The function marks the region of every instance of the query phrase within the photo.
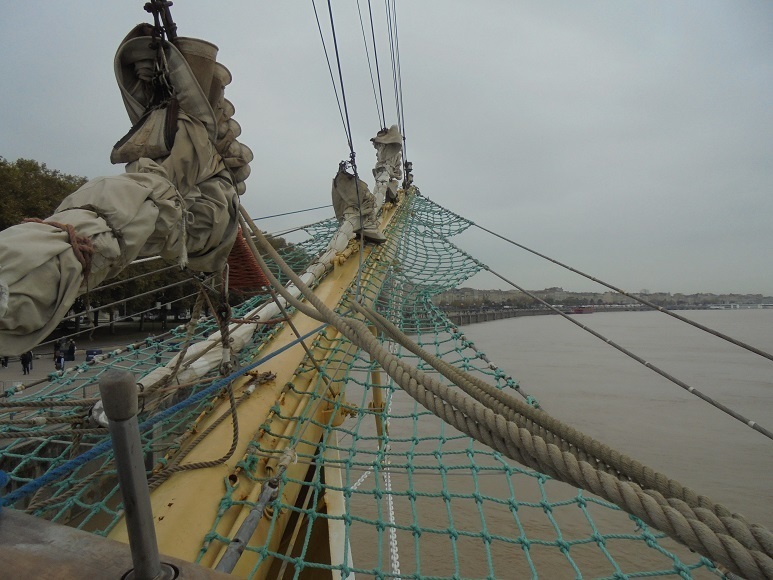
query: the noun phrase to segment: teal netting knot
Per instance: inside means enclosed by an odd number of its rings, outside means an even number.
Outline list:
[[[237,462],[237,466],[242,468],[245,471],[253,475],[258,466],[259,462],[259,457],[255,455],[247,455],[243,460]]]
[[[420,526],[414,523],[410,527],[412,533],[415,538],[419,538],[422,534],[422,530]]]
[[[488,532],[484,531],[480,534],[482,541],[487,544],[491,544],[493,540],[492,536],[488,533]]]
[[[628,576],[620,572],[616,571],[613,575],[612,578],[615,580],[628,580]]]
[[[577,505],[581,508],[585,508],[587,505],[587,503],[584,497],[580,495],[579,494],[576,498]]]
[[[542,507],[544,512],[547,513],[551,513],[552,511],[552,505],[548,502],[545,500],[540,501],[540,503]]]
[[[164,467],[166,467],[168,463],[168,460],[164,457],[162,457],[157,459],[157,463],[161,464]]]
[[[512,511],[518,511],[520,504],[513,498],[509,498],[508,500],[508,504]]]
[[[562,553],[567,554],[568,554],[569,551],[571,546],[569,543],[562,539],[557,539],[556,541],[556,545]]]
[[[526,400],[527,403],[535,408],[539,408],[540,406],[538,400],[533,397],[529,395],[527,395]]]
[[[684,564],[677,560],[673,562],[674,571],[678,572],[679,575],[686,580],[689,580],[693,578],[690,568],[686,567]]]
[[[472,496],[479,505],[482,505],[483,501],[483,499],[482,495],[478,492],[477,491],[473,493]]]
[[[379,520],[375,522],[375,526],[378,532],[383,532],[386,528],[387,527],[384,521]]]
[[[458,539],[460,535],[455,529],[451,528],[450,527],[447,531],[448,534],[451,539],[456,540]]]
[[[601,547],[601,546],[605,546],[606,542],[605,538],[597,532],[594,532],[590,537],[595,543]]]
[[[441,492],[441,496],[445,502],[450,502],[451,500],[451,496],[449,492],[445,489],[444,488]]]
[[[527,537],[526,537],[522,535],[516,539],[516,543],[522,544],[521,545],[522,549],[527,552],[529,551],[531,544]]]
[[[650,533],[645,531],[642,535],[642,537],[649,548],[656,548],[658,545],[656,538],[651,534]]]
[[[347,512],[345,512],[342,516],[343,521],[346,523],[347,527],[351,526],[353,519],[351,515]]]
[[[383,491],[379,489],[375,489],[373,493],[374,493],[374,497],[379,500],[381,500],[383,497],[384,493]]]

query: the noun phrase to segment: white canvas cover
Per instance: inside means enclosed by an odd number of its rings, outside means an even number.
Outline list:
[[[375,180],[374,192],[376,213],[379,212],[385,200],[396,199],[398,182],[402,177],[402,137],[397,126],[393,125],[387,130],[382,130],[371,140],[376,150],[377,160],[373,173]]]
[[[237,230],[238,198],[229,174],[209,138],[206,126],[181,112],[175,142],[169,157],[155,161],[145,157],[128,165],[125,174],[91,180],[65,199],[48,221],[71,225],[79,236],[88,237],[94,249],[88,279],[83,279],[83,267],[76,257],[68,234],[57,227],[43,223],[23,223],[0,232],[0,285],[8,289],[8,301],[0,304],[0,354],[15,355],[28,350],[47,336],[65,315],[78,295],[117,274],[137,257],[157,255],[173,260],[188,259],[190,267],[204,271],[213,271],[221,268],[235,239]]]
[[[253,152],[235,140],[241,129],[232,118],[234,106],[224,98],[224,86],[231,81],[230,72],[217,62],[207,63],[207,58],[215,58],[216,46],[191,38],[181,48],[187,56],[171,44],[163,42],[164,67],[176,101],[151,110],[149,80],[158,64],[153,60],[160,52],[151,46],[147,25],[139,25],[126,36],[115,56],[115,75],[135,133],[117,157],[129,162],[123,175],[93,179],[65,199],[45,223],[23,223],[0,232],[0,355],[16,355],[26,351],[47,337],[67,313],[77,296],[118,274],[137,257],[158,255],[203,272],[217,271],[223,267],[237,234],[238,193],[243,192]],[[168,124],[176,121],[173,144],[169,143]],[[78,247],[86,248],[86,259],[75,256]],[[199,77],[209,86],[202,88]]]

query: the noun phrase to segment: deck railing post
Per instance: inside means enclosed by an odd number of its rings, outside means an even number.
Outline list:
[[[172,578],[176,575],[172,567],[161,563],[157,543],[137,417],[138,407],[136,382],[132,374],[126,371],[113,369],[105,373],[100,380],[99,385],[105,413],[109,420],[109,429],[113,445],[119,482],[123,499],[126,523],[134,569],[127,577],[133,580],[158,580]]]

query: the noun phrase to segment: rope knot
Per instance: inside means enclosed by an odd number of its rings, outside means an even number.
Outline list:
[[[82,266],[84,280],[87,280],[90,274],[93,255],[95,251],[89,236],[79,236],[72,225],[53,221],[49,221],[36,218],[26,218],[22,223],[39,223],[49,225],[57,228],[68,234],[70,244],[76,258]]]

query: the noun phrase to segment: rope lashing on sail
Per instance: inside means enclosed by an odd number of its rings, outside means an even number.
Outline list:
[[[35,218],[26,218],[22,223],[38,223],[52,226],[61,230],[68,235],[69,242],[72,247],[74,255],[83,268],[83,274],[84,280],[88,280],[89,275],[91,271],[91,263],[94,252],[94,247],[91,240],[88,236],[79,236],[72,225],[63,223]]]
[[[526,251],[562,267],[585,278],[600,284],[622,295],[632,299],[648,307],[663,313],[733,344],[770,360],[773,360],[773,354],[766,352],[704,325],[655,304],[639,296],[635,295],[586,273],[576,269],[550,257],[494,232],[473,222],[468,220],[471,225]]]
[[[773,577],[773,534],[762,526],[748,523],[722,506],[701,497],[667,497],[655,490],[644,490],[636,483],[623,481],[534,434],[471,398],[466,397],[423,372],[406,364],[381,346],[360,321],[340,317],[313,294],[282,260],[255,226],[254,231],[262,248],[302,292],[312,306],[308,307],[279,288],[280,293],[298,309],[307,311],[313,317],[319,316],[376,359],[393,380],[427,409],[462,432],[486,444],[512,459],[557,479],[590,491],[608,500],[698,552],[749,578]],[[698,502],[694,507],[687,501]],[[653,474],[656,480],[663,476]]]

